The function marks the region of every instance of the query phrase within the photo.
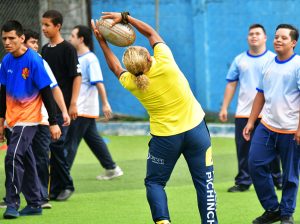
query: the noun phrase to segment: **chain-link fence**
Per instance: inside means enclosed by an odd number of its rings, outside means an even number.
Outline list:
[[[39,0],[0,0],[0,26],[2,27],[3,24],[7,21],[12,19],[17,20],[25,27],[23,28],[29,28],[38,32],[39,32],[40,28],[40,21],[38,20],[39,16]],[[2,43],[0,45],[0,62],[5,54],[5,52]]]

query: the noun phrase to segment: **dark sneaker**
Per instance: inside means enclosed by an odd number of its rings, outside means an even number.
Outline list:
[[[59,201],[66,201],[73,193],[73,191],[69,189],[65,189],[64,191],[63,189],[57,197],[56,200]]]
[[[283,188],[282,183],[275,183],[275,186],[277,190],[282,190]]]
[[[49,195],[49,199],[52,200],[56,200],[56,199],[58,195],[53,193],[50,193]]]
[[[229,188],[228,191],[229,192],[241,192],[248,191],[250,187],[251,186],[245,185],[236,185],[234,186]]]
[[[3,215],[3,218],[6,219],[15,219],[15,218],[19,217],[19,213],[15,208],[11,207],[8,206],[6,209],[6,210]]]
[[[24,216],[37,215],[41,215],[42,213],[42,208],[40,207],[33,207],[29,205],[28,204],[25,208],[20,211],[20,216]]]
[[[294,221],[293,216],[285,216],[281,217],[281,224],[294,224]]]
[[[254,220],[253,219],[252,224],[270,224],[281,220],[280,214],[280,210],[276,210],[278,211],[265,211],[262,215],[258,217]]]

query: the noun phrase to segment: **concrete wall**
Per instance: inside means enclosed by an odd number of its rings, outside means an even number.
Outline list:
[[[35,31],[40,31],[41,42],[41,46],[49,41],[42,35],[41,24],[40,24],[42,16],[44,12],[50,9],[54,9],[60,11],[64,17],[64,21],[62,29],[62,34],[64,38],[68,40],[71,31],[74,26],[80,24],[88,25],[89,23],[90,15],[89,11],[90,7],[90,0],[25,0],[0,0],[0,26],[8,20],[14,19],[20,21],[24,27],[24,28],[28,29],[29,28]],[[5,53],[2,43],[0,44],[0,62]]]
[[[246,37],[249,25],[256,23],[261,23],[266,27],[269,39],[268,43],[268,47],[273,50],[272,41],[276,26],[280,23],[291,23],[300,28],[300,13],[296,10],[300,8],[300,1],[292,0],[179,0],[159,0],[159,19],[156,20],[155,0],[124,0],[120,1],[106,0],[91,0],[91,6],[92,18],[99,18],[102,11],[128,11],[137,18],[145,21],[154,27],[158,24],[160,34],[172,50],[175,58],[177,62],[189,81],[193,92],[206,111],[218,112],[222,102],[224,89],[226,84],[225,77],[231,62],[236,55],[247,49]],[[145,117],[147,114],[138,101],[125,90],[120,85],[117,80],[109,70],[106,64],[99,46],[95,43],[95,51],[101,62],[108,94],[114,112],[128,115]],[[147,47],[152,52],[147,41],[138,33],[135,45],[142,45]],[[111,47],[120,59],[125,48]],[[229,109],[232,113],[235,109],[235,100]],[[295,49],[297,53],[299,47]]]
[[[39,0],[26,0],[28,1],[20,0],[0,0],[0,27],[9,20],[13,19],[18,21],[22,23],[23,27],[28,29],[29,28],[35,29],[37,32],[39,29],[39,22],[38,18],[39,14],[38,15],[39,9]],[[0,45],[0,63],[6,52],[4,49],[2,42]]]
[[[88,25],[89,21],[88,5],[89,1],[87,0],[63,0],[65,1],[59,0],[39,0],[40,7],[39,14],[39,20],[41,20],[42,16],[43,15],[45,11],[52,9],[57,10],[61,12],[64,18],[64,20],[61,32],[63,37],[68,41],[69,37],[71,31],[74,26],[80,24],[84,25]],[[41,35],[41,39],[42,45],[48,42],[44,35]],[[42,33],[41,29],[40,32]]]
[[[172,50],[177,62],[189,81],[193,92],[206,111],[217,112],[222,102],[226,73],[234,57],[242,51],[247,49],[246,37],[249,25],[259,22],[265,26],[269,37],[268,44],[269,49],[273,49],[272,42],[276,26],[280,23],[291,23],[300,28],[299,0],[159,0],[49,0],[38,0],[39,10],[38,15],[27,13],[32,6],[34,0],[27,1],[27,7],[23,7],[24,1],[18,0],[1,0],[0,16],[3,22],[9,19],[20,19],[26,26],[38,31],[42,14],[49,9],[56,9],[62,12],[64,19],[62,31],[64,38],[68,40],[71,29],[78,24],[89,25],[89,9],[91,9],[91,18],[100,18],[100,11],[130,11],[132,15],[158,28],[161,35]],[[115,113],[134,116],[147,117],[147,113],[136,99],[128,92],[121,87],[117,80],[109,70],[106,64],[102,52],[95,41],[95,51],[100,60],[110,103]],[[146,46],[152,52],[146,39],[137,33],[136,45]],[[125,48],[111,47],[120,59]],[[230,108],[231,113],[235,110],[235,99]],[[41,43],[44,44],[48,41],[41,35],[42,39]],[[25,14],[30,16],[23,20]],[[295,52],[300,52],[298,46]],[[157,2],[159,3],[156,9]]]

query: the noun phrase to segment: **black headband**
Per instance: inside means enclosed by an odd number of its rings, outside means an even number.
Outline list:
[[[139,72],[134,75],[137,77],[143,75],[143,72]]]

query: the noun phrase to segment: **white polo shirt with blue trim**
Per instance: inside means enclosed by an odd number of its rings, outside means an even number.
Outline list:
[[[81,68],[82,80],[80,91],[77,102],[78,112],[78,116],[90,118],[95,118],[99,117],[99,108],[98,91],[96,85],[99,82],[103,82],[103,78],[99,61],[95,54],[92,52],[88,52],[78,56],[79,63]]]
[[[274,53],[268,50],[265,51],[265,52],[259,55],[251,55],[248,51],[240,54],[236,57],[231,65],[226,78],[227,82],[232,82],[239,81],[239,90],[237,107],[236,112],[236,118],[248,118],[250,115],[253,102],[257,92],[256,90],[259,80],[262,75],[262,69],[264,65],[275,57]]]
[[[300,55],[293,54],[290,58],[284,61],[281,61],[276,57],[265,66],[263,70],[263,75],[260,80],[257,90],[264,93],[265,101],[264,110],[262,114],[262,123],[270,129],[276,132],[283,133],[293,133],[297,130],[299,122],[300,98]]]

